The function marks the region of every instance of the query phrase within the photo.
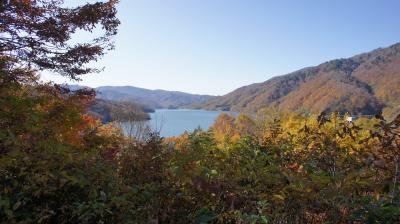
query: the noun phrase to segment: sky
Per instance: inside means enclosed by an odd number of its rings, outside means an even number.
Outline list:
[[[106,67],[103,72],[96,74],[89,74],[82,77],[83,81],[75,84],[97,87],[106,85],[117,86],[128,85],[145,88],[170,90],[201,94],[222,95],[242,86],[264,81],[272,77],[289,73],[302,68],[316,65],[332,59],[349,57],[381,47],[387,47],[400,41],[399,19],[400,0],[216,0],[120,0],[117,15],[121,22],[119,32],[115,38],[116,48],[94,64],[99,67]],[[59,83],[74,83],[57,75],[43,74],[42,79],[46,81],[50,80]],[[65,0],[66,4],[77,5],[88,2],[77,0]]]

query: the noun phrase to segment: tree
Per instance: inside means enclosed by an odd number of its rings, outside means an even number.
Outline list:
[[[91,61],[96,60],[112,47],[112,38],[116,33],[119,22],[116,17],[115,0],[94,3],[72,8],[63,7],[63,0],[0,0],[0,6],[0,188],[8,190],[0,192],[0,223],[118,223],[109,212],[116,207],[112,200],[112,195],[118,192],[119,185],[109,183],[117,183],[113,165],[108,161],[113,159],[119,148],[119,136],[105,131],[95,119],[84,114],[88,106],[94,99],[94,91],[89,89],[71,91],[67,88],[49,83],[45,84],[38,82],[38,71],[48,70],[78,81],[80,76],[98,70],[84,66]],[[102,35],[90,41],[72,44],[74,34],[78,32],[93,32],[97,27],[102,28]],[[60,194],[65,196],[60,200]]]
[[[253,119],[249,116],[245,114],[241,114],[236,118],[235,123],[235,124],[238,134],[243,137],[247,136],[251,136],[255,134],[256,129],[256,125]]]
[[[216,119],[215,123],[210,127],[210,129],[214,134],[217,140],[223,142],[226,140],[230,140],[230,138],[234,135],[234,131],[235,119],[234,117],[226,113],[221,113]]]
[[[25,71],[38,70],[49,70],[74,80],[80,80],[79,76],[90,73],[99,71],[98,69],[86,67],[89,62],[95,61],[105,53],[105,51],[113,48],[112,38],[117,32],[117,28],[120,22],[116,17],[116,4],[119,0],[110,0],[106,2],[87,3],[81,6],[71,8],[63,6],[64,0],[1,0],[0,5],[0,60],[2,63],[7,62],[8,73],[2,73],[2,82],[9,81],[18,81],[20,76],[26,74],[23,72],[14,73],[10,71],[19,70]],[[87,42],[73,44],[71,41],[72,36],[79,31],[92,32],[100,26],[102,32],[101,35]]]

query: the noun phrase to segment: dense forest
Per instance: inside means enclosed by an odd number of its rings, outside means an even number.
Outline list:
[[[276,109],[280,111],[298,111],[310,113],[331,112],[348,112],[354,115],[361,114],[370,115],[383,113],[386,118],[391,119],[398,115],[400,102],[400,43],[386,48],[382,48],[346,59],[340,59],[329,61],[317,66],[302,69],[286,75],[275,77],[262,83],[258,83],[242,87],[223,96],[215,98],[201,104],[194,104],[191,108],[200,108],[239,111],[255,111],[266,107]]]
[[[115,101],[100,99],[95,99],[93,103],[89,107],[87,113],[96,118],[100,119],[104,123],[111,122],[117,120],[123,121],[127,121],[132,118],[138,121],[149,120],[150,118],[148,112],[154,112],[154,110],[138,104],[132,102],[120,101]]]
[[[116,17],[116,0],[99,3],[90,3],[74,8],[65,8],[61,1],[1,1],[0,6],[0,153],[0,223],[400,223],[400,115],[389,120],[378,114],[372,118],[363,118],[350,122],[340,113],[308,115],[301,113],[285,113],[268,108],[259,110],[256,114],[233,117],[223,112],[209,130],[199,130],[171,138],[164,138],[148,130],[140,138],[125,135],[112,123],[104,124],[96,117],[87,112],[96,102],[94,89],[71,90],[64,86],[39,81],[40,71],[47,70],[77,80],[83,75],[96,72],[95,68],[87,67],[89,62],[97,59],[113,47],[112,38],[117,32],[119,21]],[[104,34],[86,43],[70,44],[71,37],[77,30],[91,32],[98,27]],[[137,119],[135,105],[127,105],[114,115],[114,120]]]

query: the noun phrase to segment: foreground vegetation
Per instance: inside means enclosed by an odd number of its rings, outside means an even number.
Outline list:
[[[50,85],[37,83],[29,85],[14,85],[1,88],[0,171],[0,221],[7,223],[219,223],[392,223],[400,222],[399,170],[400,117],[390,123],[380,118],[360,119],[351,124],[338,115],[311,117],[305,117],[299,114],[278,114],[268,111],[262,111],[254,118],[242,115],[235,118],[223,113],[209,131],[198,130],[175,138],[164,139],[155,134],[148,134],[144,141],[124,137],[119,130],[110,125],[102,125],[100,121],[84,114],[94,97],[88,90],[73,92]]]

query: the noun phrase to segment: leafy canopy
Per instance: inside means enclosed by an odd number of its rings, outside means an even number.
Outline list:
[[[91,73],[99,70],[84,66],[91,61],[97,60],[105,51],[113,48],[112,38],[117,32],[117,28],[120,22],[116,17],[116,8],[117,0],[110,0],[106,2],[97,2],[92,4],[88,3],[84,5],[76,7],[66,7],[63,0],[2,0],[0,4],[0,59],[8,61],[10,69],[24,69],[49,70],[78,81],[80,75]],[[101,28],[101,35],[93,39],[86,42],[74,43],[70,40],[77,31],[92,32],[97,28]]]

